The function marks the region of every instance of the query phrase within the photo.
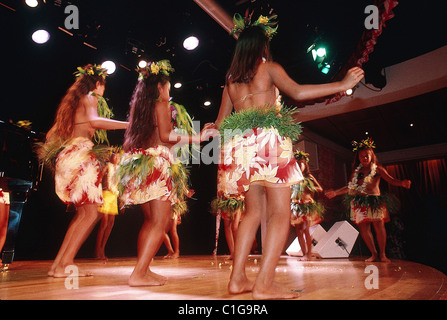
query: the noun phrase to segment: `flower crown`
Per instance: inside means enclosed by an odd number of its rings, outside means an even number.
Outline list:
[[[275,34],[278,28],[278,22],[273,20],[277,19],[277,15],[273,15],[269,17],[260,15],[256,21],[252,23],[251,20],[253,13],[248,14],[248,10],[244,18],[238,13],[234,14],[233,19],[234,27],[231,32],[231,35],[239,36],[242,31],[248,27],[255,26],[261,27],[267,37],[268,37],[270,41]]]
[[[95,64],[93,65],[89,65],[83,68],[84,67],[77,67],[77,71],[74,74],[76,78],[78,78],[83,75],[94,76],[100,76],[104,79],[108,76],[106,67],[105,69],[100,66]]]
[[[353,150],[352,150],[353,152],[358,151],[364,149],[370,149],[375,148],[375,144],[371,137],[367,137],[369,138],[364,139],[359,142],[355,141],[352,141]]]
[[[171,73],[175,71],[173,67],[171,65],[169,60],[161,60],[161,61],[149,63],[146,67],[142,68],[138,68],[137,70],[139,74],[138,80],[145,80],[150,74],[157,75],[161,72],[163,74],[167,76]]]
[[[303,160],[303,159],[307,162],[309,162],[309,153],[306,153],[300,150],[297,150],[294,154],[296,160]]]

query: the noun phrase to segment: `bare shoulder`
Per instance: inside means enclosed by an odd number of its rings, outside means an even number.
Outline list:
[[[90,94],[86,94],[79,100],[85,105],[94,105],[96,106],[98,99],[94,95]]]
[[[376,170],[376,171],[379,175],[383,175],[382,174],[387,172],[385,168],[381,165],[377,165]]]

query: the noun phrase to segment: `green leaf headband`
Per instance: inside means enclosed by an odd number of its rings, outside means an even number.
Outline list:
[[[297,150],[294,154],[296,160],[303,160],[303,159],[307,162],[309,162],[309,153],[306,153],[300,150]]]
[[[152,62],[152,63],[143,68],[139,68],[136,70],[140,73],[139,74],[138,80],[143,80],[147,78],[150,74],[157,75],[161,72],[163,74],[167,76],[171,73],[175,71],[173,67],[171,65],[169,60],[162,60],[157,62]]]
[[[260,15],[256,21],[252,23],[251,20],[253,12],[248,15],[248,11],[244,19],[239,13],[234,14],[233,19],[234,27],[231,32],[231,35],[239,36],[242,31],[247,27],[256,26],[261,27],[264,31],[265,35],[271,40],[274,35],[275,35],[278,28],[278,22],[273,20],[277,19],[277,15],[273,15],[269,17]]]
[[[352,141],[352,146],[354,147],[352,151],[355,152],[364,149],[370,149],[375,148],[375,144],[371,137],[367,137],[369,138],[364,139],[359,142],[355,141]]]
[[[83,75],[92,76],[100,76],[104,79],[108,76],[106,68],[102,68],[101,66],[94,64],[94,65],[86,67],[86,68],[81,67],[77,67],[77,71],[74,74],[76,78],[78,78]]]

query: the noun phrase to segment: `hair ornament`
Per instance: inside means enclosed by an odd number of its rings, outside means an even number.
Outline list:
[[[88,65],[84,67],[77,67],[77,71],[74,74],[76,78],[78,78],[83,75],[92,76],[100,76],[104,79],[108,76],[106,68],[102,68],[101,66],[95,64],[93,65]]]
[[[353,141],[351,142],[353,149],[352,151],[354,152],[365,149],[370,149],[375,148],[375,143],[370,136],[367,138],[360,141],[361,142]]]
[[[295,159],[299,161],[300,160],[306,160],[304,161],[309,162],[309,153],[306,153],[300,150],[297,150],[294,154]]]
[[[138,68],[137,71],[139,74],[138,79],[139,81],[144,80],[150,75],[157,75],[160,73],[164,74],[165,76],[169,76],[170,74],[171,73],[175,71],[173,67],[171,65],[169,60],[161,60],[157,62],[153,62],[147,65],[146,67],[142,68]]]
[[[269,17],[260,15],[256,21],[252,22],[251,21],[253,13],[248,14],[248,10],[243,18],[239,13],[234,14],[233,19],[234,27],[231,32],[231,35],[235,35],[238,37],[242,31],[249,27],[256,26],[261,27],[264,31],[265,35],[271,40],[276,33],[278,28],[278,21],[272,21],[277,19],[277,15],[273,15]]]

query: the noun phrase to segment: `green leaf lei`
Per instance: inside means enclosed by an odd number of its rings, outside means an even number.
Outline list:
[[[279,112],[274,108],[265,109],[255,108],[233,113],[224,119],[219,129],[220,133],[223,138],[221,143],[224,143],[238,134],[242,131],[243,133],[248,132],[255,128],[275,128],[281,136],[289,137],[293,141],[297,141],[302,131],[302,127],[300,123],[295,121],[293,117],[298,111],[296,108],[291,108],[283,107]]]
[[[89,94],[97,98],[98,102],[97,110],[100,117],[111,119],[114,115],[111,109],[109,108],[105,98],[91,91]],[[94,140],[98,143],[107,143],[109,146],[109,142],[107,136],[107,131],[103,129],[96,129],[94,135]]]

